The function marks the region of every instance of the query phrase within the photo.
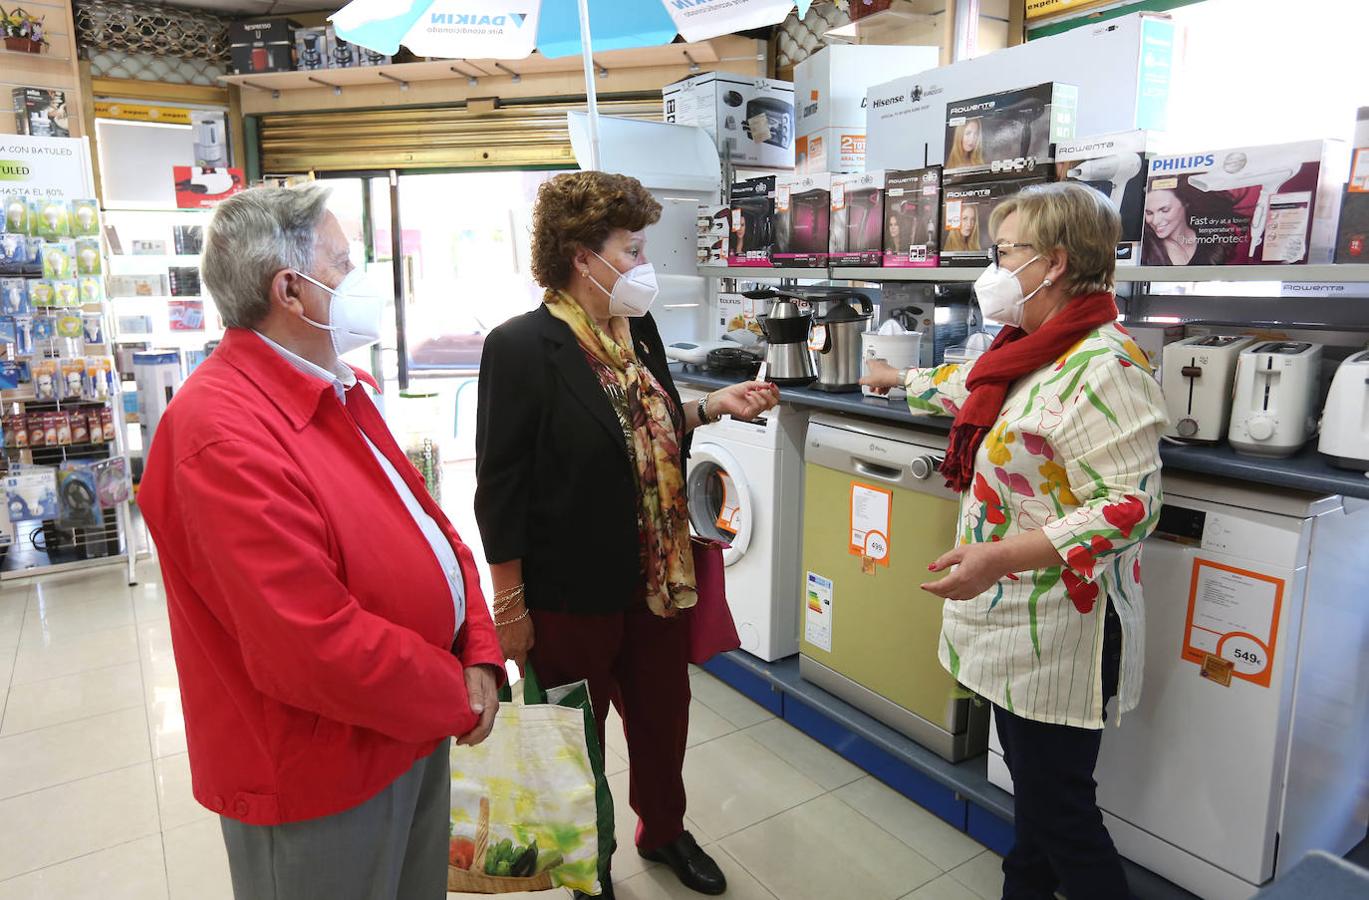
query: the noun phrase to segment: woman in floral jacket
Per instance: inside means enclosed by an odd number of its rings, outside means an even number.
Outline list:
[[[1059,888],[1073,900],[1129,897],[1120,861],[1096,804],[1094,775],[1107,700],[1117,695],[1119,714],[1139,702],[1144,632],[1140,544],[1153,530],[1161,506],[1159,439],[1166,416],[1145,355],[1119,324],[1112,290],[1119,216],[1102,195],[1080,184],[1059,183],[1031,189],[998,207],[991,220],[994,262],[975,286],[984,315],[1006,325],[989,351],[972,365],[905,370],[874,363],[865,383],[884,388],[903,384],[914,413],[956,416],[942,473],[962,497],[957,546],[930,567],[942,576],[922,588],[945,599],[940,659],[961,684],[990,701],[1014,782],[1016,843],[1004,862],[1006,898],[1051,898]]]

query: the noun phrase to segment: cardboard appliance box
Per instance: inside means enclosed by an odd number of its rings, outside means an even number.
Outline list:
[[[829,254],[831,174],[823,173],[806,175],[780,175],[776,177],[775,192],[775,245],[771,255],[772,264],[781,267],[819,267],[826,266]]]
[[[770,255],[774,242],[776,176],[763,176],[732,184],[730,191],[730,204],[731,218],[730,229],[729,266],[771,267]]]
[[[361,64],[360,59],[361,49],[338,36],[331,24],[326,27],[326,48],[329,68],[346,68],[357,67]]]
[[[829,264],[836,266],[880,266],[883,255],[883,242],[886,174],[882,171],[860,173],[837,174],[831,176],[829,235]]]
[[[1023,179],[1010,181],[1002,180],[945,186],[943,190],[943,238],[940,256],[940,266],[986,265],[989,259],[989,250],[993,242],[990,227],[991,214],[998,205],[1027,187],[1051,182],[1045,174]]]
[[[1342,190],[1348,170],[1348,147],[1341,141],[1309,141],[1153,157],[1150,162],[1141,261],[1145,265],[1236,265],[1328,263],[1334,256]]]
[[[1099,134],[1136,129],[1163,130],[1167,125],[1171,70],[1178,55],[1176,26],[1169,17],[1143,12],[1079,28],[871,87],[867,95],[867,166],[872,169],[901,169],[944,163],[944,134],[948,103],[1023,85],[1060,81],[1079,87],[1076,134]]]
[[[276,17],[265,20],[229,23],[229,39],[232,70],[236,74],[244,74],[289,71],[294,70],[293,55],[295,43],[295,30],[300,27],[296,21],[283,17]]]
[[[720,151],[731,141],[730,159],[738,165],[788,169],[794,167],[796,128],[793,83],[761,78],[747,78],[726,73],[706,73],[666,86],[663,91],[664,122],[701,127],[712,136]]]
[[[1369,263],[1369,193],[1348,191],[1343,196],[1341,209],[1339,230],[1334,261],[1338,263]]]
[[[1138,261],[1144,223],[1145,190],[1150,160],[1155,153],[1153,134],[1142,129],[1065,141],[1057,145],[1055,168],[1057,181],[1078,181],[1099,190],[1119,212],[1122,226],[1122,238],[1118,246],[1117,259]]]
[[[1014,179],[1032,176],[1040,168],[1053,163],[1055,143],[1074,138],[1078,92],[1077,87],[1056,81],[1025,88],[966,98],[948,104],[944,141],[944,177],[947,183],[980,182],[994,178]]]
[[[295,62],[297,70],[321,70],[329,67],[329,58],[327,50],[327,28],[322,26],[297,29],[295,33]]]
[[[941,168],[936,166],[924,169],[896,170],[885,172],[885,204],[883,265],[887,267],[935,267],[939,265],[941,237]]]
[[[27,87],[14,87],[11,93],[15,115],[16,133],[39,137],[70,137],[65,91]]]
[[[698,208],[697,225],[698,265],[723,267],[728,264],[728,255],[731,215],[730,207],[714,203],[699,203]]]

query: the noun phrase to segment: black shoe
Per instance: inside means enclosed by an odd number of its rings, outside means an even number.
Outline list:
[[[697,843],[690,833],[686,831],[672,843],[656,851],[646,852],[639,849],[639,855],[650,861],[664,863],[670,867],[685,886],[696,892],[708,895],[720,895],[726,891],[727,885],[725,877],[716,863]]]

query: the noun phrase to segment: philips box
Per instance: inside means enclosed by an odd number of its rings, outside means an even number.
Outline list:
[[[939,265],[941,238],[941,170],[939,166],[922,169],[888,171],[885,175],[885,212],[883,265],[887,267],[935,267]]]
[[[1100,134],[1136,129],[1163,130],[1167,124],[1171,71],[1175,58],[1176,26],[1166,15],[1134,14],[1003,49],[980,57],[890,81],[870,89],[867,96],[867,166],[872,169],[901,169],[943,163],[948,103],[1024,85],[1061,81],[1078,87],[1076,134]]]
[[[1325,263],[1333,260],[1342,191],[1349,165],[1347,145],[1339,141],[1311,141],[1155,157],[1150,161],[1141,260],[1144,265],[1235,265]]]
[[[1093,187],[1109,198],[1110,203],[1119,212],[1122,228],[1117,258],[1134,262],[1139,258],[1139,247],[1143,232],[1146,182],[1150,159],[1153,154],[1153,137],[1148,131],[1129,131],[1063,142],[1057,145],[1055,169],[1057,181],[1077,181]]]
[[[775,189],[776,176],[763,176],[732,184],[730,191],[731,227],[730,232],[729,266],[771,267],[770,256],[774,241],[775,221]]]
[[[948,104],[944,140],[945,165],[943,173],[946,183],[979,182],[995,178],[1018,179],[1033,176],[1038,168],[1053,163],[1055,143],[1074,138],[1078,90],[1076,86],[1053,82],[1026,88],[967,98]]]
[[[792,83],[762,78],[747,78],[725,73],[706,73],[665,87],[663,91],[664,122],[701,127],[712,136],[720,151],[730,142],[730,158],[733,163],[748,166],[791,169],[795,161],[795,134],[794,91]]]
[[[826,47],[799,63],[795,69],[795,98],[798,135],[796,169],[801,172],[857,172],[865,170],[866,94],[872,85],[885,80],[892,74],[911,74],[938,66],[939,48],[923,46],[835,45]]]
[[[234,22],[229,24],[229,37],[232,68],[235,74],[250,74],[293,70],[294,32],[300,25],[289,18],[277,17],[268,20],[247,22]]]
[[[985,265],[989,259],[989,249],[993,243],[990,225],[991,214],[998,205],[1027,187],[1050,182],[1050,177],[1044,174],[1021,180],[1002,180],[946,186],[943,190],[943,216],[944,228],[940,259],[941,266]]]
[[[830,194],[832,176],[825,172],[807,175],[781,175],[776,177],[775,190],[775,212],[776,226],[775,245],[771,255],[772,264],[776,266],[821,267],[827,264],[829,252]]]
[[[831,176],[829,238],[829,264],[835,266],[880,266],[883,255],[883,224],[885,204],[885,172],[875,172],[838,174]]]

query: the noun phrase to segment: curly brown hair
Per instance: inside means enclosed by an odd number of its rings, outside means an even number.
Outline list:
[[[563,289],[570,283],[574,255],[582,246],[600,252],[612,230],[622,228],[632,232],[641,230],[659,220],[662,208],[638,180],[629,176],[593,171],[578,171],[558,175],[541,185],[533,212],[531,262],[532,273],[539,284],[546,288]]]

